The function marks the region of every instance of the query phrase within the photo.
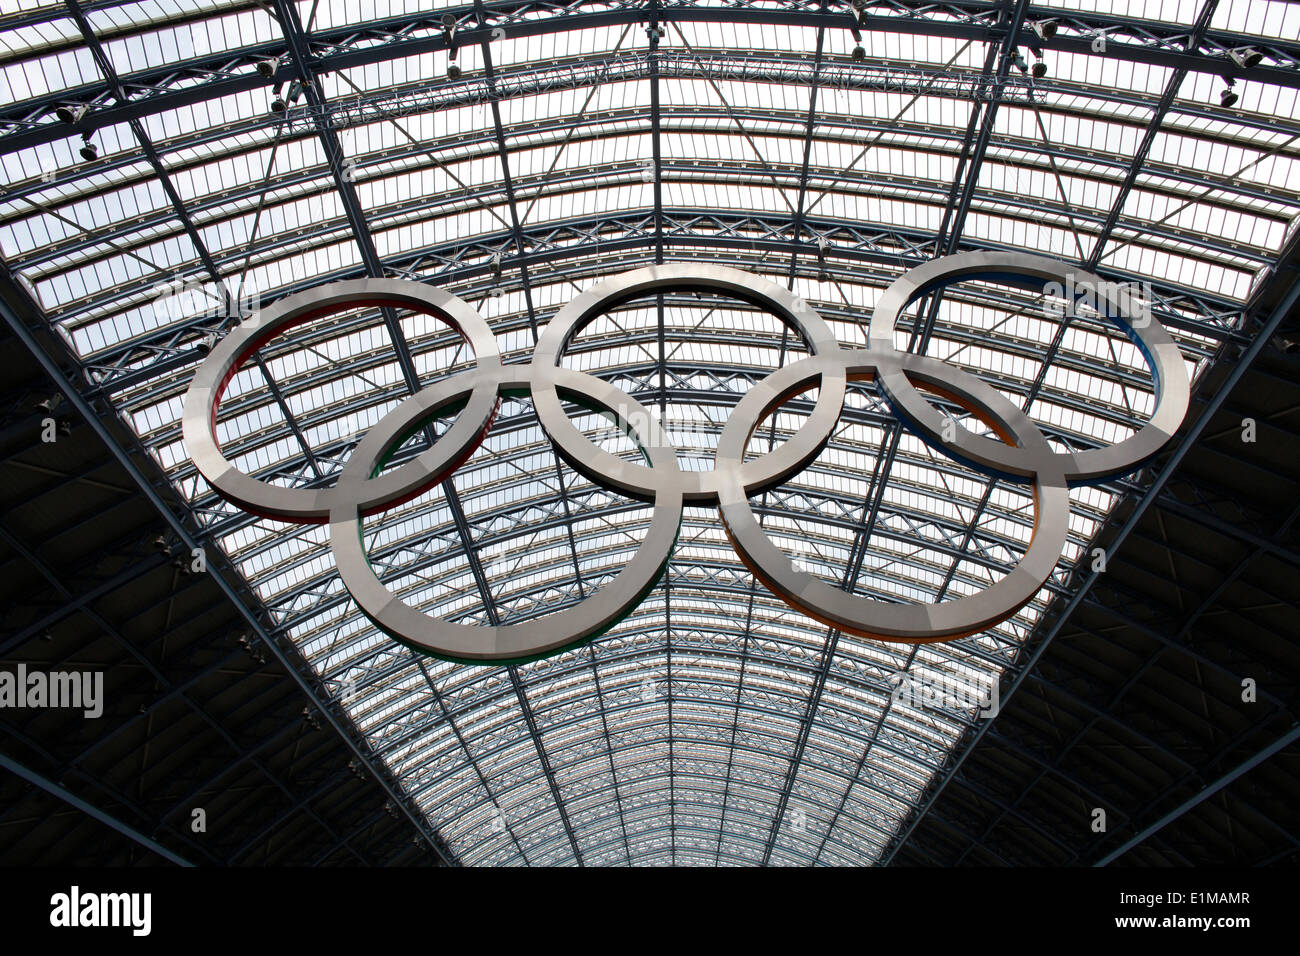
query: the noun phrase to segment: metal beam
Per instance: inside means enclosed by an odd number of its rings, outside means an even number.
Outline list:
[[[181,867],[193,867],[192,863],[126,824],[73,794],[60,786],[5,755],[0,752],[0,765],[21,778],[55,796],[84,813],[127,837],[148,850]]]
[[[1132,162],[1085,264],[1088,271],[1095,271],[1102,255],[1102,251],[1114,228],[1138,176],[1142,170],[1154,142],[1186,76],[1187,67],[1178,67],[1171,75],[1156,106],[1146,131],[1134,155]],[[1194,26],[1187,39],[1187,51],[1197,50],[1203,40],[1218,5],[1218,0],[1205,0]]]
[[[0,296],[0,313],[15,335],[36,359],[56,386],[76,409],[172,530],[186,550],[200,547],[200,540],[174,512],[144,474],[134,457],[121,447],[103,420],[19,316],[12,303],[26,297],[6,276],[4,294]],[[330,706],[318,697],[314,689],[265,627],[246,599],[210,560],[207,571],[253,631],[268,648],[349,748],[408,817],[421,835],[436,849],[435,835],[425,820],[415,814],[364,750],[356,742]],[[41,314],[30,302],[27,307],[35,314]],[[444,857],[449,865],[452,859]]]
[[[1300,738],[1300,726],[1293,729],[1196,794],[1133,837],[1120,847],[1098,860],[1093,866],[1104,867],[1195,807]]]
[[[1090,57],[1093,37],[1107,36],[1107,58],[1228,76],[1289,87],[1300,87],[1300,44],[1223,31],[1209,31],[1194,53],[1184,48],[1185,26],[1107,14],[1053,9],[1049,13],[1063,25],[1055,37],[1040,42],[1045,48]],[[264,79],[251,68],[257,61],[284,55],[285,44],[271,41],[128,74],[123,80],[132,95],[121,107],[93,112],[74,131],[112,125],[206,100],[259,89],[284,79],[280,74]],[[312,39],[331,52],[321,57],[321,69],[330,72],[446,50],[447,44],[437,26],[436,15],[422,9],[412,14],[314,31]],[[891,4],[891,15],[869,13],[861,22],[861,29],[987,42],[1002,33],[994,18],[1001,4],[987,0],[968,0],[935,5],[921,2]],[[485,26],[466,32],[465,42],[475,42],[497,24],[508,25],[514,35],[529,36],[645,21],[643,8],[582,10],[604,4],[566,4],[562,7],[517,1],[484,3]],[[669,7],[660,16],[672,22],[726,22],[849,29],[859,22],[844,9],[820,13],[814,0],[778,9],[737,5]],[[66,137],[68,127],[44,119],[60,102],[92,102],[100,90],[90,84],[17,103],[0,117],[16,130],[0,139],[0,153]],[[1226,50],[1250,46],[1263,49],[1273,65],[1244,70],[1226,56]],[[453,14],[464,20],[469,9],[461,6]]]

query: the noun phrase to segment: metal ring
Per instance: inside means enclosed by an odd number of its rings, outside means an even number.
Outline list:
[[[616,276],[577,296],[562,308],[546,328],[534,352],[534,404],[545,431],[570,462],[598,483],[608,483],[629,495],[646,501],[672,481],[689,502],[707,503],[716,500],[719,477],[715,471],[662,471],[627,462],[596,446],[577,429],[565,415],[557,393],[569,371],[558,367],[562,352],[583,327],[618,304],[648,293],[695,290],[722,292],[774,313],[803,338],[813,356],[837,352],[839,344],[823,319],[802,298],[755,275],[724,267],[692,264],[647,267]],[[841,373],[833,373],[821,381],[818,397],[808,430],[767,455],[743,464],[747,488],[771,487],[794,472],[830,438],[844,400],[845,382]]]
[[[196,468],[222,497],[246,511],[264,517],[300,523],[324,523],[328,518],[336,489],[285,488],[268,484],[238,470],[222,454],[216,436],[216,421],[224,390],[241,365],[271,338],[305,321],[345,309],[373,306],[402,307],[434,316],[454,327],[471,345],[479,369],[490,369],[500,364],[494,337],[482,316],[457,296],[414,281],[390,279],[363,279],[336,282],[283,298],[269,308],[254,314],[222,339],[197,370],[185,397],[182,425],[183,438]],[[361,494],[362,509],[368,513],[417,495],[436,480],[438,453],[432,450],[375,482]],[[486,431],[496,410],[496,390],[473,394],[455,427],[462,433]]]
[[[670,483],[654,496],[650,528],[632,560],[611,580],[573,606],[519,624],[467,625],[431,617],[407,604],[385,587],[369,563],[361,537],[360,510],[344,493],[336,497],[330,517],[331,542],[342,581],[368,619],[389,636],[424,654],[460,662],[518,663],[559,652],[598,636],[632,611],[661,578],[675,545],[682,516],[682,494]],[[506,370],[469,372],[469,383],[448,379],[430,386],[400,405],[363,439],[351,458],[338,486],[341,490],[361,487],[408,432],[447,406],[483,388],[514,390],[529,384],[526,379],[508,379]],[[626,411],[630,397],[614,386],[589,375],[566,380],[565,390],[587,389],[579,395],[586,405]],[[633,433],[657,469],[676,469],[676,454],[663,442],[650,442],[650,436]],[[464,460],[473,449],[452,445],[440,456],[445,460]]]
[[[807,359],[772,374],[776,390],[797,388],[824,373],[824,364],[837,362],[852,379],[882,379],[891,374],[910,374],[939,386],[944,395],[986,420],[1006,440],[1014,440],[1032,456],[1039,469],[1034,480],[1035,516],[1030,544],[1021,561],[1002,580],[981,592],[933,605],[890,603],[866,598],[832,586],[809,572],[796,570],[791,561],[764,533],[739,482],[734,481],[720,489],[719,504],[724,528],[741,559],[767,587],[789,605],[823,623],[857,636],[906,643],[924,643],[954,639],[981,631],[1009,617],[1031,600],[1048,578],[1067,540],[1069,505],[1068,488],[1059,459],[1027,415],[995,389],[966,372],[928,357],[861,350]],[[740,402],[728,423],[719,447],[740,448],[775,404],[753,392]]]
[[[958,281],[981,278],[1040,290],[1055,282],[1064,290],[1083,287],[1098,311],[1126,333],[1147,359],[1155,383],[1156,405],[1149,421],[1132,436],[1111,446],[1059,454],[1067,480],[1073,484],[1095,482],[1135,470],[1166,445],[1184,419],[1191,390],[1180,351],[1163,327],[1148,314],[1134,314],[1138,309],[1129,295],[1092,273],[1054,259],[1023,253],[970,252],[933,260],[904,273],[887,290],[877,304],[870,326],[870,349],[882,353],[894,350],[893,334],[900,313],[920,296]],[[944,452],[975,467],[1020,480],[1033,479],[1038,461],[1026,452],[973,434],[958,425],[956,439],[942,444]],[[880,385],[898,414],[933,444],[937,442],[947,421],[899,371],[881,375]]]

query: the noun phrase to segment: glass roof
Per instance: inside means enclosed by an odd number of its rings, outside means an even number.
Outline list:
[[[748,269],[808,299],[845,344],[860,346],[882,290],[905,269],[948,251],[1025,249],[1059,257],[1142,287],[1196,375],[1240,335],[1243,308],[1300,214],[1300,5],[1278,2],[1186,2],[1126,3],[622,2],[517,3],[68,2],[18,6],[6,0],[0,22],[0,252],[82,363],[90,391],[117,408],[175,484],[198,527],[218,543],[460,861],[475,864],[886,863],[909,818],[979,716],[973,706],[913,706],[890,695],[900,672],[922,679],[1012,677],[1024,667],[1030,636],[1128,485],[1073,489],[1069,544],[1039,597],[997,628],[949,643],[911,646],[865,641],[830,630],[776,600],[738,561],[713,508],[688,508],[667,576],[628,619],[589,645],[519,667],[470,667],[418,656],[374,630],[342,588],[322,529],[253,518],[217,498],[189,463],[179,430],[182,399],[205,346],[250,309],[331,279],[370,275],[415,278],[457,293],[486,316],[508,361],[523,361],[556,309],[603,278],[644,264],[699,260]],[[388,587],[432,615],[470,622],[530,620],[578,601],[613,578],[644,537],[651,509],[597,487],[559,460],[525,396],[506,401],[494,430],[452,483],[366,521],[367,551]],[[1025,550],[1032,524],[1032,495],[948,460],[902,429],[870,383],[853,387],[836,435],[811,468],[753,502],[770,537],[811,574],[878,599],[929,603],[975,592],[1002,577]],[[330,484],[366,430],[417,387],[468,366],[473,357],[454,332],[426,316],[361,310],[316,320],[269,345],[233,379],[218,427],[225,451],[242,470],[288,486]],[[1091,447],[1130,435],[1154,406],[1150,374],[1131,342],[1086,313],[1053,320],[1041,296],[988,282],[953,286],[930,324],[909,314],[895,342],[974,371],[1028,410],[1059,447]],[[679,294],[623,304],[575,339],[563,360],[636,394],[670,430],[684,468],[704,468],[730,409],[750,386],[802,349],[777,319],[737,300]],[[774,412],[750,443],[756,456],[794,432],[811,409],[811,392]],[[588,437],[620,455],[636,451],[605,419],[572,410]],[[1015,66],[1035,63],[1033,23],[1057,26],[1042,42],[1043,77]],[[1228,55],[1246,47],[1262,54],[1247,78]],[[1226,74],[1239,101],[1221,106]],[[56,111],[85,105],[71,126]]]

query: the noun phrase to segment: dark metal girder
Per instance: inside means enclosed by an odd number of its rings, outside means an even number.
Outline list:
[[[854,144],[865,132],[897,132],[916,136],[920,150],[946,156],[947,151],[927,144],[962,138],[954,130],[931,123],[902,121],[890,124],[879,118],[852,118],[842,114],[824,113],[818,131],[824,140]],[[1128,170],[1128,158],[1073,144],[1032,141],[1004,133],[999,141],[1014,151],[1018,146],[1030,152],[1016,160],[1035,169],[1035,154],[1076,165],[1071,175],[1094,181],[1113,182],[1091,171],[1094,167]],[[1203,171],[1188,172],[1173,164],[1150,162],[1146,170],[1194,188],[1187,197],[1216,206],[1214,197],[1205,194],[1206,188],[1216,186],[1267,203],[1285,202],[1289,195],[1282,189]],[[51,186],[72,186],[78,181],[82,167],[55,173],[49,184],[38,177],[14,184],[7,197],[51,210],[84,198],[85,193],[72,190],[55,206],[28,199]],[[220,142],[227,147],[220,155],[232,159],[262,151],[266,144],[259,142],[229,146],[230,129],[221,128],[167,141],[167,150],[181,154]],[[564,115],[551,118],[531,118],[511,125],[511,135],[526,136],[544,146],[547,133],[562,131],[569,142],[590,140],[606,134],[590,132],[575,137],[571,117]],[[238,207],[239,200],[258,197],[264,189],[240,183],[197,199],[189,208],[197,216],[212,209],[227,210]],[[673,131],[714,133],[706,122],[719,114],[721,108],[698,104],[673,106]],[[432,140],[435,153],[445,147],[455,147],[459,155],[468,160],[494,150],[486,130],[447,140]],[[359,160],[395,163],[418,157],[436,166],[437,162],[425,142],[402,147],[390,147],[357,156]],[[299,196],[322,192],[317,171],[311,168],[276,178],[279,188],[311,186],[298,191]],[[135,231],[145,231],[157,224],[149,214],[125,219],[110,231],[98,233],[107,241]],[[130,155],[105,156],[90,168],[104,177],[131,164]],[[605,121],[634,127],[644,120],[635,110],[602,111]],[[760,123],[782,114],[741,107],[730,111],[733,116]],[[276,136],[280,142],[315,137],[313,130],[283,132],[284,120],[278,120]],[[148,181],[144,174],[126,174],[115,184],[122,189]],[[1118,103],[1151,110],[1153,103],[1115,93]],[[767,135],[793,138],[796,134],[786,122],[767,129]],[[173,173],[200,168],[199,160],[172,163]],[[85,246],[75,240],[57,247],[66,255]],[[843,182],[860,184],[861,178],[846,170]],[[1052,111],[1062,115],[1088,115],[1057,106]],[[1158,184],[1147,184],[1155,193],[1177,194]],[[3,221],[11,221],[30,214],[15,211]],[[38,264],[45,258],[41,255],[18,262]],[[879,183],[892,182],[896,177],[880,174]],[[481,200],[482,189],[464,195]],[[771,171],[782,171],[783,164],[768,164]],[[819,170],[823,180],[833,171]],[[1125,125],[1124,117],[1115,117],[1116,124]],[[1101,213],[1088,216],[1102,223]],[[626,171],[629,163],[612,165]],[[1240,145],[1250,148],[1250,141],[1241,140]],[[1223,142],[1237,142],[1225,136]],[[478,151],[466,151],[477,144]]]
[[[1163,123],[1186,76],[1187,68],[1181,67],[1174,70],[1168,80],[1145,133],[1135,153],[1128,172],[1115,197],[1108,214],[1086,262],[1086,268],[1090,271],[1095,270],[1100,261],[1103,249],[1112,232]],[[1218,0],[1205,0],[1192,30],[1187,39],[1187,49],[1191,51],[1199,48],[1218,5]]]
[[[151,852],[178,866],[190,867],[194,864],[158,843],[153,839],[82,799],[4,754],[0,753],[0,766],[122,834]]]
[[[750,211],[683,209],[672,212],[672,228],[664,235],[665,246],[733,250],[738,256],[789,253],[801,248],[788,239],[789,219],[766,218]],[[632,211],[615,216],[592,216],[540,225],[533,231],[529,263],[551,265],[560,260],[576,260],[596,230],[623,229],[623,237],[600,239],[598,248],[605,254],[653,248],[650,212]],[[808,220],[812,228],[834,239],[834,257],[842,262],[894,267],[918,264],[928,258],[935,236],[922,230],[886,225],[870,225],[855,229],[835,219]],[[1158,285],[1155,290],[1196,306],[1201,316],[1240,315],[1241,304],[1188,289]],[[200,331],[211,318],[200,316],[166,330],[115,346],[113,350],[88,357],[88,364],[102,368],[106,357],[171,339],[188,325]],[[1245,345],[1248,336],[1237,336],[1216,324],[1189,319],[1170,310],[1155,308],[1156,317],[1167,327],[1219,338],[1232,337]],[[461,243],[454,241],[389,258],[392,268],[417,268],[426,259],[449,259]],[[196,356],[191,348],[167,360],[120,377],[128,383],[145,381],[159,374],[158,370],[193,362]],[[484,262],[472,266],[446,269],[429,277],[441,281],[461,281],[486,274],[492,267]],[[283,288],[283,296],[332,280],[358,277],[363,271],[352,267]],[[1108,269],[1102,276],[1123,283],[1138,278],[1130,273]],[[970,247],[992,251],[1010,251],[1010,246],[983,242],[969,242]],[[508,239],[509,233],[478,237],[485,249]],[[119,289],[105,293],[105,303],[127,291]],[[563,233],[575,240],[570,244],[555,241]]]
[[[1189,54],[1181,44],[1187,30],[1179,25],[1085,12],[1034,9],[1035,17],[1054,17],[1077,29],[1076,35],[1065,29],[1049,40],[1035,38],[1044,48],[1091,56],[1092,36],[1107,34],[1107,57],[1300,88],[1300,74],[1293,67],[1300,58],[1300,44],[1211,30],[1203,39],[1204,48]],[[270,42],[127,75],[123,83],[143,93],[174,76],[212,71],[213,78],[176,91],[133,97],[126,106],[93,114],[82,123],[91,129],[214,98],[267,86],[274,82],[249,69],[255,61],[285,54],[285,44]],[[393,58],[439,52],[448,48],[437,20],[424,10],[417,14],[312,32],[310,42],[331,51],[319,57],[323,69],[333,72]],[[861,28],[987,42],[1001,38],[1002,32],[991,18],[1000,4],[967,0],[942,5],[916,3],[907,16],[905,4],[891,4],[893,15],[867,14]],[[640,8],[610,9],[596,13],[574,13],[570,10],[593,4],[568,4],[566,12],[548,17],[516,19],[524,10],[554,10],[554,5],[485,2],[482,26],[464,31],[461,42],[479,42],[500,24],[516,37],[633,23],[646,19]],[[676,22],[736,22],[790,26],[819,26],[847,29],[860,24],[851,14],[838,10],[821,13],[807,0],[802,8],[766,9],[735,7],[666,7],[661,17]],[[65,137],[67,126],[34,120],[62,103],[92,100],[98,89],[88,84],[27,101],[1,118],[21,130],[0,140],[2,153]],[[1243,70],[1222,52],[1252,44],[1281,59],[1279,65]],[[460,8],[458,19],[468,19],[471,8]],[[1027,43],[1029,38],[1016,32],[1014,42]],[[956,15],[926,18],[931,11]],[[247,71],[231,75],[231,68]],[[1125,35],[1139,42],[1120,40]]]
[[[1191,506],[1166,493],[1157,502],[1157,508],[1186,519],[1224,536],[1231,538],[1294,566],[1300,567],[1300,554],[1282,544],[1278,536],[1265,537],[1237,524],[1224,520],[1206,509]]]
[[[18,303],[25,302],[24,308],[30,314],[38,317],[43,328],[48,328],[50,322],[5,273],[3,277],[4,295],[0,296],[0,312],[15,335],[39,363],[58,389],[62,392],[137,485],[145,497],[155,508],[185,548],[196,548],[198,540],[145,475],[130,453],[119,445],[111,431],[53,357],[47,352],[16,310]],[[305,678],[264,626],[256,611],[251,608],[236,587],[227,580],[223,571],[210,563],[208,572],[244,618],[250,628],[272,652],[285,670],[314,703],[339,736],[408,816],[417,829],[435,846],[426,822],[417,817],[393,788],[386,775],[376,767],[369,755],[361,749],[332,710],[320,700],[310,682]]]
[[[1296,727],[1212,783],[1205,786],[1193,796],[1127,841],[1120,847],[1099,859],[1093,866],[1106,866],[1196,806],[1213,796],[1228,785],[1300,738],[1300,727]]]
[[[94,610],[86,610],[87,615],[145,669],[164,690],[164,694],[152,703],[150,712],[155,711],[162,702],[173,696],[178,697],[208,725],[209,729],[223,739],[241,763],[249,762],[291,801],[295,795],[282,780],[258,759],[255,754],[234,738],[208,710],[186,694],[184,686],[178,687],[123,635],[120,630]],[[23,545],[4,525],[0,523],[0,536],[13,548],[21,553],[53,586],[67,597],[72,596],[43,559]],[[338,838],[331,826],[308,808],[309,813],[331,837]],[[125,728],[125,723],[106,738],[99,738],[89,751]],[[365,863],[365,857],[352,847],[353,854]]]

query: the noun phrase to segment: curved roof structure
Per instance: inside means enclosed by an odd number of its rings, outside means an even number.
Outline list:
[[[506,361],[524,361],[557,309],[602,279],[645,264],[701,261],[748,270],[805,297],[845,345],[862,346],[883,289],[913,265],[962,250],[1036,250],[1137,288],[1178,343],[1195,383],[1256,341],[1251,306],[1271,286],[1300,213],[1300,6],[1264,0],[1128,4],[975,0],[934,3],[813,0],[394,3],[64,0],[0,18],[1,246],[7,270],[67,350],[89,407],[115,410],[171,485],[178,541],[220,550],[244,585],[247,633],[298,655],[323,707],[341,716],[429,829],[443,858],[474,864],[886,863],[983,715],[966,701],[914,707],[892,693],[900,677],[1020,686],[1040,633],[1092,565],[1097,534],[1142,497],[1156,471],[1073,490],[1069,542],[1041,593],[1006,623],[948,643],[904,646],[854,638],[793,611],[759,584],[737,557],[713,508],[688,507],[665,577],[628,618],[593,642],[540,662],[479,667],[421,657],[378,632],[341,587],[324,528],[257,519],[220,500],[194,470],[181,440],[181,400],[201,358],[248,311],[337,278],[408,277],[455,293],[485,315]],[[389,588],[431,615],[467,623],[522,623],[578,602],[610,580],[640,545],[651,509],[593,484],[559,459],[523,394],[507,400],[488,439],[447,483],[365,522],[367,554]],[[834,437],[812,466],[752,503],[770,537],[804,569],[836,586],[886,601],[940,602],[983,589],[1014,568],[1032,533],[1034,500],[1024,487],[953,462],[904,429],[871,383],[855,383]],[[232,381],[218,425],[225,453],[245,471],[286,487],[329,486],[366,430],[420,386],[468,367],[471,356],[454,329],[399,309],[359,309],[314,320],[267,344]],[[1099,316],[999,282],[968,282],[926,300],[895,329],[895,345],[973,371],[1024,408],[1059,448],[1094,448],[1129,436],[1150,415],[1155,390],[1141,352]],[[806,348],[778,318],[724,296],[669,293],[619,305],[572,342],[563,362],[611,381],[657,412],[687,468],[705,468],[730,409],[754,383]],[[758,456],[796,432],[810,411],[812,393],[791,397],[749,443]],[[626,457],[637,449],[604,418],[573,408],[573,419],[595,443]],[[406,442],[395,460],[419,454],[448,418]],[[972,430],[986,426],[946,404]]]

